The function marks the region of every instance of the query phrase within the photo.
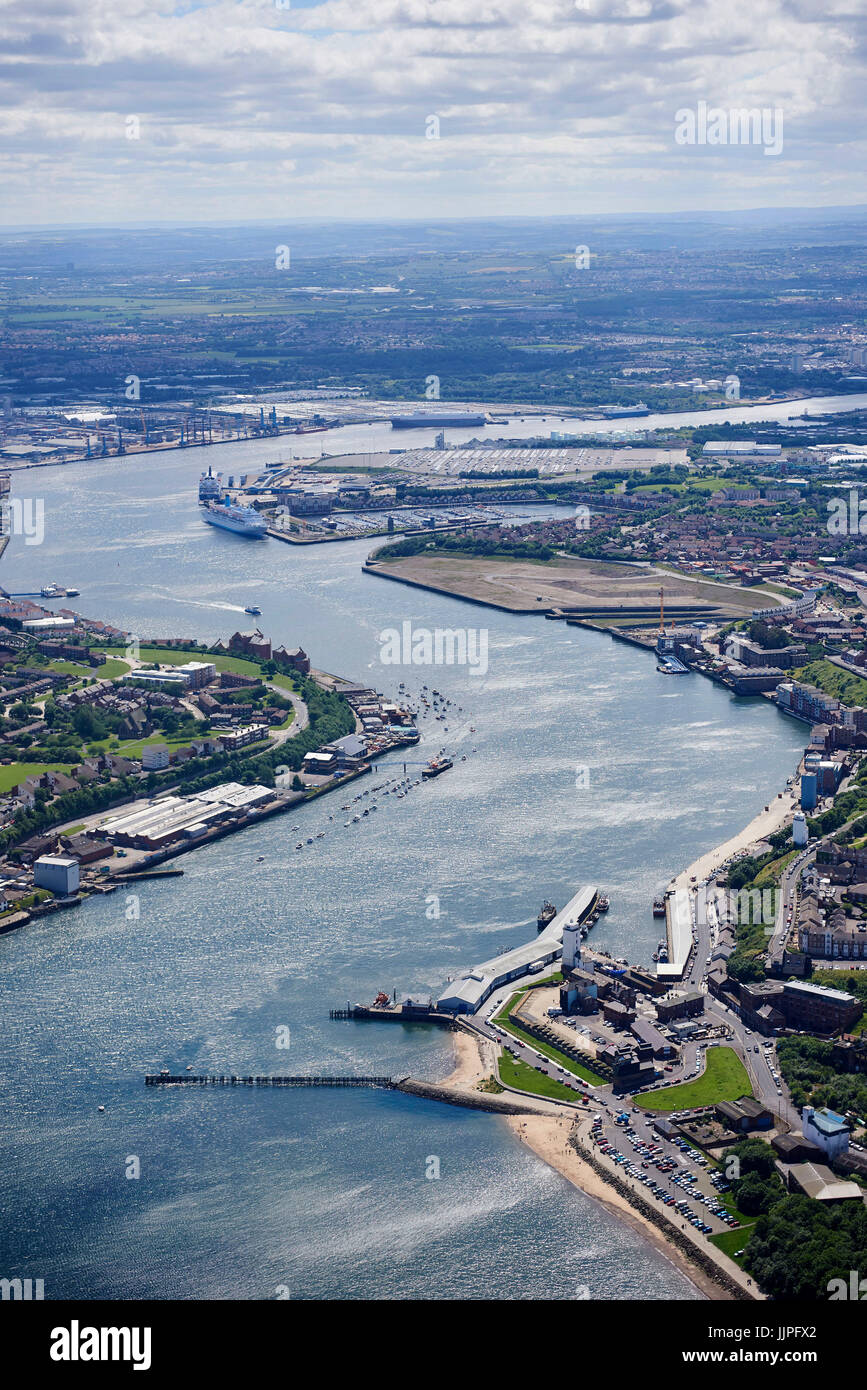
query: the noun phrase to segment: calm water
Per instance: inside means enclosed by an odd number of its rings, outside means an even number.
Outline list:
[[[282,1286],[295,1298],[485,1298],[495,1270],[501,1296],[571,1298],[579,1284],[604,1299],[695,1297],[695,1291],[659,1254],[519,1146],[498,1119],[387,1093],[165,1092],[145,1090],[142,1074],[162,1066],[208,1072],[324,1071],[443,1075],[452,1056],[446,1038],[419,1028],[329,1022],[328,1008],[385,989],[438,992],[447,975],[526,938],[544,895],[561,905],[582,881],[605,886],[613,902],[595,940],[633,959],[648,959],[659,934],[649,909],[656,886],[754,815],[794,766],[804,731],[759,701],[737,701],[699,677],[664,678],[649,657],[599,635],[477,608],[359,574],[368,542],[307,549],[245,541],[201,524],[193,497],[202,455],[170,456],[34,473],[46,504],[46,545],[29,548],[16,539],[2,561],[2,583],[15,593],[54,579],[81,587],[80,610],[146,636],[180,633],[214,639],[248,623],[242,607],[255,599],[274,640],[305,646],[318,666],[395,690],[399,680],[434,683],[464,706],[445,734],[430,729],[429,749],[446,739],[457,757],[454,771],[347,829],[339,794],[183,858],[184,879],[139,885],[140,917],[129,921],[122,892],[0,939],[1,1057],[5,1102],[0,1154],[0,1275],[45,1278],[47,1297],[273,1298]],[[487,626],[491,663],[485,677],[448,667],[422,672],[379,665],[377,633],[406,619],[429,626]],[[256,467],[276,445],[269,441],[220,450],[221,467]],[[294,843],[322,829],[327,836],[296,853]],[[440,1158],[440,1180],[424,1177],[429,1156]],[[289,1025],[292,1046],[279,1050],[276,1029]],[[124,1176],[130,1155],[140,1158],[141,1178]],[[576,788],[576,766],[588,766],[590,787]]]
[[[867,406],[867,394],[838,395],[759,405],[745,402],[730,406],[677,412],[655,412],[645,416],[596,420],[579,416],[513,414],[490,407],[490,413],[505,420],[508,424],[473,425],[464,429],[448,426],[445,431],[448,444],[464,443],[472,439],[525,438],[550,435],[551,431],[578,434],[610,434],[614,443],[617,436],[658,429],[715,424],[761,423],[851,411]],[[435,428],[394,431],[386,420],[364,424],[343,426],[324,432],[283,440],[282,457],[316,458],[323,453],[334,456],[345,453],[432,447],[439,429]],[[291,414],[329,410],[328,404],[314,401],[284,403]],[[257,400],[235,409],[257,417],[262,403]],[[393,414],[410,413],[414,407],[410,402],[394,404]],[[280,393],[268,394],[267,401],[280,403]],[[215,455],[222,460],[222,448]]]

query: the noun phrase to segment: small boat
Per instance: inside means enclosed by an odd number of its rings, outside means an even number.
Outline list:
[[[265,856],[259,856],[257,857],[257,861],[255,862],[260,862],[258,863],[264,862]]]
[[[313,837],[308,837],[307,841],[306,842],[308,845],[313,843]]]
[[[99,1107],[98,1105],[98,1110],[101,1114],[105,1112],[105,1107],[104,1105],[100,1105]]]
[[[244,608],[245,613],[255,616],[261,615],[262,609],[256,605],[249,605]]]
[[[359,823],[361,819],[360,815],[356,814],[352,819],[353,824],[354,823]]]
[[[303,848],[303,842],[298,842],[296,845],[296,850],[299,850]]]
[[[188,1072],[193,1070],[193,1068],[192,1064],[188,1064],[186,1068]]]

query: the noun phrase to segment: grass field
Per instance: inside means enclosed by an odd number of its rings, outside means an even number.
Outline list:
[[[709,1237],[710,1243],[714,1244],[718,1249],[731,1258],[741,1267],[743,1263],[743,1256],[735,1260],[735,1252],[745,1248],[750,1237],[754,1223],[744,1226],[731,1230],[727,1230]]]
[[[54,771],[68,773],[73,764],[65,763],[14,763],[7,766],[0,766],[0,794],[8,792],[12,786],[24,781],[28,776],[39,776],[48,771]]]
[[[193,660],[201,660],[212,662],[218,671],[229,671],[261,678],[261,669],[256,663],[237,657],[223,654],[199,653],[155,646],[141,646],[138,657],[142,663],[153,663],[161,665],[184,665]],[[105,648],[107,655],[118,657],[124,655],[124,649]]]
[[[507,1085],[548,1098],[569,1101],[574,1104],[576,1100],[576,1093],[561,1083],[536,1070],[524,1062],[514,1058],[505,1052],[501,1057],[499,1064],[500,1079]]]
[[[727,1101],[733,1101],[743,1096],[751,1096],[752,1092],[748,1074],[736,1053],[730,1047],[712,1047],[707,1050],[705,1074],[693,1080],[636,1097],[636,1101],[643,1109],[668,1112]]]
[[[127,673],[130,669],[128,662],[110,658],[102,666],[94,667],[69,661],[58,660],[49,662],[46,667],[46,671],[67,674],[80,678],[115,679]]]

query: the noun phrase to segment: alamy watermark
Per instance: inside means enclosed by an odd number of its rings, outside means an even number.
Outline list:
[[[711,920],[715,920],[721,927],[730,926],[763,925],[767,934],[772,934],[777,921],[781,899],[781,890],[777,887],[729,889],[705,886],[696,891],[696,925],[705,925]],[[708,908],[714,909],[709,917]]]
[[[44,498],[6,498],[0,505],[0,532],[4,535],[23,536],[25,545],[42,545],[45,535],[45,513]]]
[[[828,518],[826,528],[830,535],[867,535],[867,499],[861,500],[857,489],[851,489],[848,494],[848,498],[840,497],[832,498],[827,501]]]
[[[862,1301],[867,1300],[867,1278],[860,1277],[859,1271],[851,1270],[848,1273],[848,1281],[843,1278],[836,1278],[829,1281],[826,1287],[829,1295],[829,1301]]]
[[[469,666],[471,675],[485,675],[488,669],[488,629],[431,629],[413,626],[411,621],[405,620],[400,628],[387,628],[379,633],[381,663],[388,665],[452,665]]]
[[[783,149],[783,110],[777,107],[723,109],[709,106],[706,101],[700,100],[695,108],[680,108],[675,114],[675,142],[681,145],[707,145],[712,146],[745,145],[763,146],[763,155],[773,157],[781,154]]]

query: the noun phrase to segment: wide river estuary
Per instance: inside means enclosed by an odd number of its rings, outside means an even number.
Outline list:
[[[201,523],[195,486],[205,458],[236,474],[288,454],[283,440],[31,471],[15,488],[44,497],[46,536],[40,547],[14,539],[0,566],[0,581],[9,592],[33,591],[52,580],[81,588],[75,607],[142,636],[224,637],[257,621],[276,643],[304,646],[316,666],[396,694],[398,681],[436,686],[464,707],[444,735],[429,723],[419,759],[447,741],[455,770],[400,799],[380,797],[377,814],[345,828],[339,793],[183,857],[184,878],[140,884],[140,917],[129,921],[123,891],[0,938],[0,1058],[5,1096],[0,1161],[0,1276],[44,1278],[46,1298],[572,1298],[581,1284],[606,1299],[697,1297],[696,1290],[653,1247],[520,1146],[500,1119],[386,1091],[146,1090],[142,1076],[161,1067],[205,1073],[365,1073],[440,1076],[452,1069],[448,1037],[419,1027],[329,1022],[329,1007],[371,1000],[379,989],[437,994],[448,975],[530,937],[544,896],[561,906],[581,883],[596,882],[612,897],[593,943],[647,962],[660,932],[649,910],[655,890],[700,853],[742,827],[781,786],[803,747],[804,729],[759,700],[736,700],[701,677],[665,678],[649,656],[602,635],[464,604],[361,574],[369,541],[304,548],[244,540]],[[428,627],[488,628],[489,670],[382,666],[378,634],[407,620]],[[427,1180],[431,1155],[440,1158],[440,1180]],[[277,1048],[278,1030],[288,1025],[291,1047]],[[127,1178],[131,1155],[140,1160],[140,1178]]]

